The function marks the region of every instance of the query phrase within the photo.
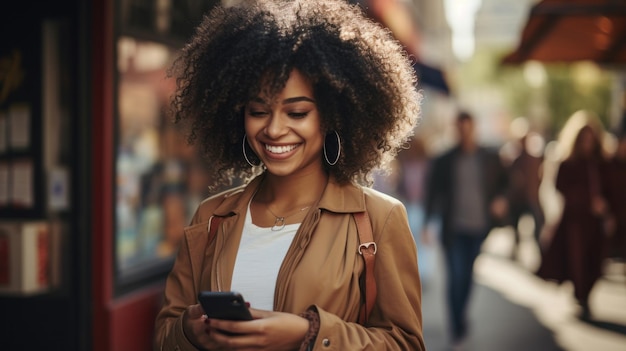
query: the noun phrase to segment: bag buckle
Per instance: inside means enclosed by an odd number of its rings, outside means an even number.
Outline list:
[[[374,253],[374,256],[377,252],[377,246],[375,242],[366,242],[368,243],[363,243],[359,245],[358,249],[358,253],[361,255],[363,255],[362,249],[367,249],[371,246],[373,245],[374,249],[373,255]]]

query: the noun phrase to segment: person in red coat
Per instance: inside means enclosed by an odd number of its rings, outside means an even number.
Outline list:
[[[558,282],[571,281],[574,286],[574,295],[581,308],[580,317],[584,320],[591,319],[589,297],[594,284],[602,276],[602,266],[605,256],[606,234],[603,221],[609,213],[606,193],[607,164],[603,154],[599,134],[590,123],[586,123],[578,131],[570,154],[559,166],[556,181],[556,188],[562,196],[564,201],[562,215],[551,240],[545,249],[537,274],[544,279]]]

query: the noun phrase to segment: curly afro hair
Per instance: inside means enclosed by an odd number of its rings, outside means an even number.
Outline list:
[[[421,95],[416,88],[416,76],[407,53],[387,29],[366,17],[361,8],[341,0],[307,1],[275,1],[246,1],[231,7],[217,6],[206,15],[168,73],[176,78],[176,91],[172,99],[172,108],[175,122],[186,124],[189,129],[189,142],[198,144],[202,153],[213,166],[215,184],[229,184],[234,177],[249,178],[260,172],[260,167],[250,167],[242,152],[244,129],[243,107],[263,89],[269,89],[270,95],[281,91],[294,68],[310,79],[322,121],[322,132],[341,135],[342,151],[338,162],[333,167],[323,161],[326,169],[339,182],[371,183],[371,170],[384,169],[411,136],[419,118]],[[272,86],[266,87],[261,83],[269,81]]]

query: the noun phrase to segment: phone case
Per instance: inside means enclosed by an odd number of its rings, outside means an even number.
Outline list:
[[[237,292],[216,292],[204,291],[199,293],[198,299],[205,312],[209,318],[240,321],[253,319],[248,308],[241,294]]]

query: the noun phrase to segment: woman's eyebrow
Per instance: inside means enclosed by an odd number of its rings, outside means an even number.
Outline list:
[[[294,97],[285,99],[282,103],[285,104],[289,104],[299,102],[303,102],[301,101],[314,103],[316,102],[312,99],[308,97],[304,96],[300,96],[298,97]]]
[[[282,102],[283,105],[288,104],[290,104],[304,101],[305,102],[315,103],[316,102],[312,99],[308,97],[304,96],[299,96],[297,97],[293,97],[285,99]],[[250,102],[262,104],[266,104],[267,106],[268,102],[267,101],[260,97],[253,97]]]

